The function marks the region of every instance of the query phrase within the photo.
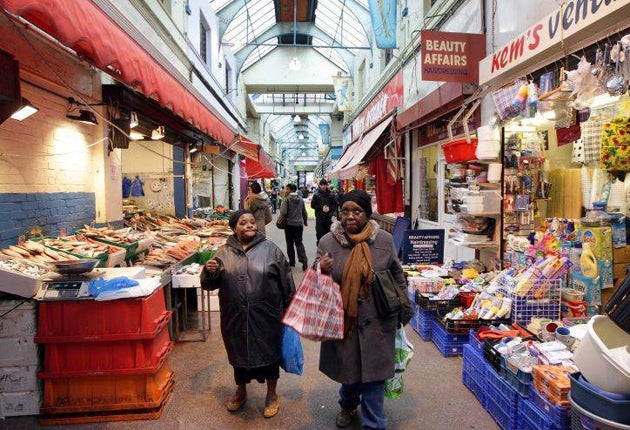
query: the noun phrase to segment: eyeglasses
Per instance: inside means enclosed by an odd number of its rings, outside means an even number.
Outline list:
[[[340,213],[342,217],[346,217],[350,215],[351,214],[355,217],[359,217],[360,215],[364,213],[364,211],[359,209],[351,210],[344,209],[340,211]]]

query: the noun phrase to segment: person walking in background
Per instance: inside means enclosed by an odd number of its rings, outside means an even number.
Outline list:
[[[339,392],[341,410],[336,417],[336,426],[348,427],[357,413],[357,407],[361,404],[361,422],[364,429],[387,429],[387,420],[383,412],[385,381],[394,376],[395,344],[396,327],[400,324],[404,325],[414,316],[409,302],[405,303],[401,314],[382,318],[377,313],[371,291],[374,272],[389,269],[402,295],[407,294],[404,274],[396,253],[391,234],[380,229],[377,223],[370,219],[372,212],[371,197],[364,190],[354,190],[341,197],[341,221],[333,224],[330,232],[320,239],[317,254],[322,272],[329,273],[340,286],[344,310],[345,335],[343,340],[321,342],[319,370],[333,380],[341,384]]]
[[[270,199],[271,197],[272,213],[275,214],[276,214],[277,209],[278,195],[278,190],[276,186],[274,186],[271,191],[271,194]]]
[[[246,385],[253,380],[268,384],[263,416],[268,419],[276,415],[280,407],[276,390],[278,380],[282,333],[281,319],[295,291],[291,270],[281,249],[258,232],[256,220],[250,211],[240,209],[229,218],[229,226],[234,232],[218,250],[215,256],[205,264],[200,277],[202,287],[207,290],[218,290],[222,336],[229,362],[234,367],[234,377],[237,388],[227,404],[228,411],[236,413],[247,401]]]
[[[303,234],[304,226],[307,226],[308,217],[303,199],[297,194],[297,185],[290,183],[285,187],[285,196],[280,207],[280,216],[286,217],[287,223],[284,231],[287,248],[287,254],[291,268],[295,266],[295,252],[297,251],[298,261],[302,263],[302,271],[308,269],[308,262],[305,249],[303,243]]]
[[[263,235],[266,235],[266,224],[268,224],[272,221],[272,217],[270,205],[270,201],[266,193],[262,192],[261,185],[257,182],[253,182],[250,186],[250,194],[245,198],[244,205],[245,208],[253,213],[258,227],[258,231]]]
[[[309,197],[310,193],[310,191],[307,185],[304,185],[302,189],[301,190],[302,198],[306,199]]]
[[[318,245],[321,238],[330,231],[333,216],[337,215],[337,201],[334,195],[328,188],[328,183],[326,179],[321,179],[319,182],[318,190],[314,195],[311,201],[311,208],[315,209],[316,231],[316,236]]]

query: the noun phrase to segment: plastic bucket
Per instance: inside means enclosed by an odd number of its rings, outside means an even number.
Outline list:
[[[630,352],[628,346],[630,342],[630,335],[618,327],[607,316],[593,316],[589,322],[587,331],[574,354],[574,361],[586,379],[592,384],[605,391],[618,394],[630,394]]]

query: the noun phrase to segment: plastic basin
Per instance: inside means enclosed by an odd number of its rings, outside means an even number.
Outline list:
[[[591,384],[607,392],[621,394],[630,394],[630,351],[628,347],[630,343],[630,335],[620,328],[608,316],[593,316],[589,322],[587,331],[574,355],[574,360],[583,375]]]

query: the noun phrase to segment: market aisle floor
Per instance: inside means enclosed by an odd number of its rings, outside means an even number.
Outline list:
[[[300,377],[282,372],[278,386],[281,406],[279,414],[271,419],[263,419],[265,386],[257,383],[249,384],[247,403],[241,411],[234,414],[227,412],[225,405],[234,389],[232,369],[228,363],[220,335],[218,313],[213,313],[212,330],[207,342],[186,342],[177,344],[169,358],[170,364],[175,372],[176,387],[160,420],[81,425],[49,428],[92,429],[151,429],[155,430],[226,429],[276,429],[299,430],[335,429],[334,419],[338,409],[337,398],[338,384],[331,381],[318,371],[319,343],[304,341],[305,359],[304,375]],[[473,395],[461,382],[461,357],[443,358],[432,342],[424,342],[408,327],[408,335],[415,347],[415,354],[405,375],[405,393],[400,400],[386,400],[385,408],[390,430],[453,430],[476,429],[491,430],[499,428]],[[32,429],[38,427],[35,417],[0,419],[0,429]],[[316,254],[314,219],[305,230],[305,244],[310,263]],[[267,236],[285,250],[284,232],[276,229],[274,224],[269,224]],[[295,268],[293,273],[297,286],[302,276],[301,268]],[[350,429],[361,429],[358,419]]]

